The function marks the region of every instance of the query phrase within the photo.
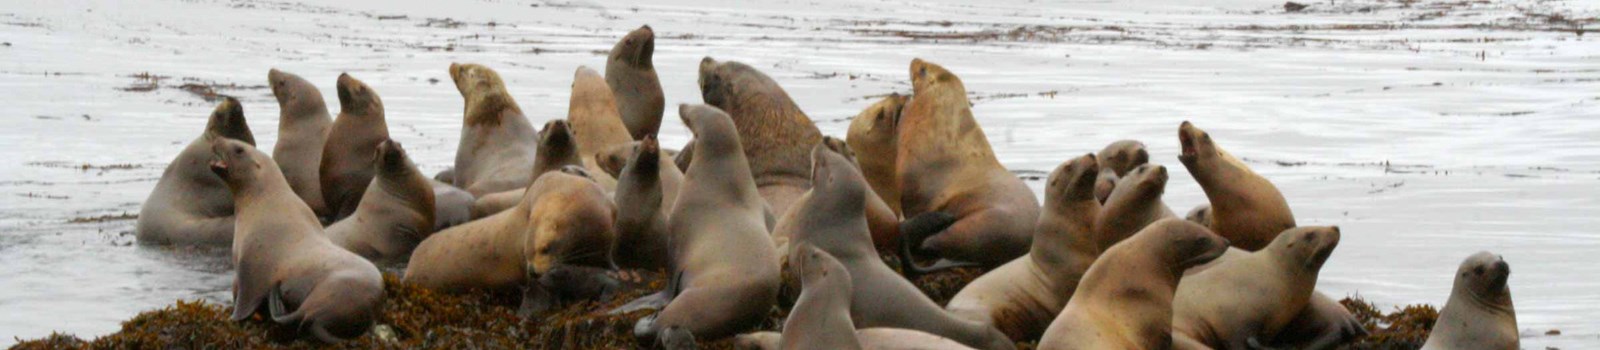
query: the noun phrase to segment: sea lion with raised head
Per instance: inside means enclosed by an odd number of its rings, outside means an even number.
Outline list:
[[[1224,254],[1228,248],[1228,241],[1197,224],[1175,219],[1165,219],[1152,224],[1102,253],[1083,277],[1079,289],[1061,313],[1049,326],[1039,343],[1039,349],[1169,349],[1172,345],[1172,338],[1175,295],[1186,269],[1207,262]]]
[[[938,65],[915,58],[909,66],[914,94],[899,116],[896,174],[901,192],[901,207],[907,222],[902,225],[903,243],[942,258],[996,266],[1027,253],[1040,210],[1039,201],[1027,186],[998,161],[984,133],[973,115],[965,88],[960,78]]]
[[[1175,213],[1165,204],[1162,198],[1168,178],[1168,174],[1164,166],[1153,164],[1147,164],[1136,167],[1119,180],[1112,193],[1105,202],[1095,225],[1095,239],[1102,251],[1158,220],[1176,217]]]
[[[856,160],[874,193],[884,201],[896,215],[900,214],[900,194],[895,172],[898,137],[896,131],[896,125],[902,109],[909,98],[894,92],[870,106],[853,118],[847,132],[846,142],[856,155]]]
[[[899,238],[900,221],[898,216],[889,205],[876,195],[872,195],[865,198],[866,217],[874,245],[879,249],[885,251],[894,251],[895,245]],[[846,159],[850,165],[861,169],[854,152],[845,141],[829,136],[824,136],[821,146],[825,147]]]
[[[582,161],[578,154],[576,142],[567,121],[558,119],[548,121],[538,133],[537,155],[532,166],[531,175],[534,179],[550,171],[558,171],[567,166],[582,166]],[[473,218],[482,218],[512,207],[521,202],[527,187],[479,195],[473,203],[471,212]]]
[[[612,258],[622,268],[639,268],[651,270],[668,267],[671,256],[669,246],[668,216],[676,199],[683,175],[659,147],[659,143],[653,135],[646,135],[622,171],[613,197],[618,204],[617,231],[619,235],[618,246]]]
[[[224,97],[223,101],[214,108],[201,135],[187,145],[164,170],[155,187],[142,205],[136,225],[136,240],[142,244],[184,244],[227,245],[233,241],[235,229],[235,213],[234,200],[222,178],[210,171],[206,166],[212,157],[212,139],[227,138],[254,145],[254,139],[244,117],[241,105],[233,97]]]
[[[1231,240],[1236,247],[1251,251],[1259,250],[1267,246],[1279,233],[1296,226],[1293,215],[1284,197],[1275,186],[1215,143],[1208,133],[1185,121],[1180,125],[1179,136],[1182,152],[1178,157],[1204,191],[1210,203],[1209,220],[1213,231]]]
[[[377,173],[362,199],[357,209],[351,216],[334,223],[325,229],[327,236],[337,245],[377,263],[397,263],[409,258],[412,249],[434,232],[436,214],[434,188],[410,160],[402,146],[393,140],[386,140],[379,144],[373,164]]]
[[[340,101],[341,111],[331,126],[322,153],[319,170],[320,186],[330,219],[336,221],[348,216],[356,210],[376,171],[372,166],[372,155],[376,153],[377,145],[389,138],[383,104],[375,90],[346,73],[339,76],[337,82],[338,97]]]
[[[537,177],[527,173],[535,162],[536,136],[533,127],[509,92],[497,72],[482,65],[451,63],[449,73],[465,102],[463,126],[453,169],[453,185],[479,197],[492,193],[525,188]]]
[[[263,311],[273,322],[294,326],[298,333],[308,333],[323,341],[332,343],[362,335],[372,327],[385,299],[382,275],[373,263],[336,245],[323,235],[321,223],[314,212],[291,190],[286,179],[269,156],[244,142],[218,137],[211,141],[215,159],[210,165],[211,171],[225,180],[238,208],[235,239],[231,248],[236,277],[233,290],[234,304],[231,320],[240,321]]]
[[[1272,338],[1257,338],[1251,345],[1258,348],[1297,349],[1330,349],[1353,341],[1368,334],[1363,325],[1353,314],[1338,301],[1318,291],[1314,291],[1306,305],[1282,331]],[[1222,256],[1207,263],[1189,269],[1185,272],[1186,276],[1196,274],[1230,260],[1250,256],[1250,252],[1234,247]],[[1195,222],[1193,216],[1185,221]],[[1204,227],[1205,223],[1196,222]]]
[[[1119,178],[1140,165],[1148,163],[1149,156],[1144,144],[1135,140],[1119,140],[1108,145],[1098,153],[1097,157],[1105,164],[1101,169],[1100,180],[1096,187],[1096,196],[1103,204],[1109,196]]]
[[[655,135],[659,129],[664,111],[665,103],[663,91],[652,61],[655,39],[651,26],[645,25],[626,34],[610,51],[605,69],[605,81],[616,97],[617,108],[632,138],[638,140],[647,135]]]
[[[1337,226],[1309,226],[1289,229],[1280,234],[1271,244],[1261,250],[1236,258],[1229,258],[1199,272],[1187,275],[1179,286],[1173,309],[1173,335],[1176,343],[1199,344],[1212,348],[1243,349],[1277,337],[1307,306],[1313,294],[1319,270],[1331,255],[1340,240],[1340,231]]]
[[[752,67],[739,62],[721,62],[706,56],[700,63],[698,82],[705,102],[726,112],[732,119],[736,127],[758,189],[774,215],[782,216],[800,195],[810,188],[808,161],[810,149],[822,140],[821,133],[811,120],[773,79]]]
[[[268,75],[269,84],[280,109],[278,136],[273,148],[272,157],[282,170],[293,191],[304,200],[319,217],[330,216],[322,194],[319,174],[322,154],[327,136],[333,122],[320,91],[310,82],[294,74],[271,68]]]
[[[574,75],[567,119],[576,144],[577,151],[582,163],[603,187],[611,190],[615,188],[616,178],[599,166],[596,157],[609,148],[628,144],[634,141],[618,113],[617,101],[601,74],[587,67],[580,66]]]
[[[1428,350],[1481,349],[1520,349],[1520,336],[1510,290],[1508,286],[1509,266],[1501,256],[1486,252],[1480,252],[1466,258],[1458,267],[1451,293],[1422,349]]]
[[[946,309],[961,317],[993,325],[1014,341],[1030,341],[1038,339],[1072,297],[1082,278],[1100,252],[1093,235],[1093,226],[1100,209],[1100,203],[1095,196],[1095,187],[1101,171],[1095,154],[1086,154],[1059,165],[1049,176],[1046,186],[1044,209],[1039,219],[1029,253],[986,273],[965,286],[947,303]]]

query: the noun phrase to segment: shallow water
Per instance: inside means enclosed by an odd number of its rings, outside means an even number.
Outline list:
[[[581,64],[603,69],[605,51],[626,31],[648,22],[659,35],[655,60],[670,103],[699,103],[694,73],[701,56],[751,63],[776,78],[827,134],[842,136],[850,117],[886,92],[908,92],[906,65],[913,57],[929,58],[961,75],[974,99],[976,113],[1002,162],[1017,173],[1045,173],[1062,161],[1122,138],[1141,139],[1173,174],[1165,199],[1181,213],[1205,198],[1177,160],[1176,127],[1190,119],[1282,188],[1302,225],[1340,225],[1345,239],[1321,274],[1320,289],[1334,295],[1360,295],[1383,305],[1445,302],[1458,261],[1481,249],[1501,253],[1513,267],[1511,282],[1526,349],[1600,345],[1600,232],[1600,99],[1600,43],[1574,29],[1599,27],[1600,4],[1575,1],[1347,1],[1314,3],[1302,13],[1285,13],[1276,0],[1052,2],[997,0],[984,2],[831,0],[773,2],[754,10],[742,2],[677,0],[639,4],[581,1],[476,1],[440,8],[427,1],[290,2],[189,0],[61,1],[11,0],[0,6],[0,119],[0,192],[10,196],[0,208],[0,346],[56,330],[90,337],[118,330],[119,322],[138,312],[194,297],[227,304],[232,276],[225,250],[143,247],[134,243],[132,218],[170,158],[199,133],[213,104],[181,87],[190,83],[240,98],[262,149],[276,141],[277,107],[264,83],[268,68],[285,69],[317,82],[336,113],[333,80],[346,71],[378,90],[388,109],[390,131],[430,175],[452,163],[463,104],[445,72],[450,62],[478,62],[498,69],[534,123],[564,116],[573,71]],[[668,146],[687,142],[687,131],[669,115],[661,138]]]

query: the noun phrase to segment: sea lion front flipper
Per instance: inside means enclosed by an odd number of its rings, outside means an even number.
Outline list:
[[[267,271],[263,271],[260,263],[251,264],[252,259],[239,259],[243,262],[239,268],[234,286],[234,311],[231,317],[231,321],[241,321],[250,317],[258,311],[267,299],[268,289],[273,287],[265,281],[255,281],[259,279],[264,279],[270,275]]]
[[[675,273],[663,291],[640,297],[608,312],[611,315],[617,315],[645,309],[656,310],[664,308],[681,290],[682,271]]]
[[[516,314],[521,318],[528,319],[535,315],[543,314],[553,308],[557,304],[556,296],[545,289],[540,283],[535,280],[523,286],[523,293],[521,303]]]

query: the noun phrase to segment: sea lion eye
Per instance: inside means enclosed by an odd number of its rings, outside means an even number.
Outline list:
[[[926,77],[927,73],[927,69],[926,66],[919,68],[919,76],[921,76]]]
[[[1474,273],[1477,275],[1482,275],[1484,274],[1484,270],[1483,266],[1476,266],[1474,269]]]

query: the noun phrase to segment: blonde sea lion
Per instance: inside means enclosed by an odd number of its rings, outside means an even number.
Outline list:
[[[907,222],[901,226],[905,243],[942,258],[994,266],[1007,262],[1027,253],[1041,207],[1030,189],[998,161],[983,131],[972,114],[965,88],[960,78],[938,65],[915,58],[909,66],[914,94],[900,115],[896,173],[901,192],[901,207]]]
[[[1094,235],[1101,251],[1141,230],[1149,224],[1162,219],[1177,217],[1162,199],[1168,178],[1168,174],[1164,165],[1146,164],[1137,167],[1119,180],[1114,190],[1103,206],[1101,213],[1096,222]]]
[[[1079,289],[1061,313],[1049,326],[1039,344],[1039,349],[1169,349],[1172,345],[1175,296],[1186,269],[1207,262],[1224,254],[1230,243],[1200,225],[1176,219],[1165,219],[1149,225],[1133,236],[1116,244],[1102,254],[1084,275]]]
[[[1029,253],[984,274],[961,289],[946,305],[946,309],[961,317],[993,325],[1014,341],[1030,341],[1038,339],[1072,297],[1084,275],[1099,254],[1099,248],[1093,236],[1093,225],[1100,211],[1100,203],[1095,197],[1095,187],[1101,171],[1095,155],[1087,154],[1059,165],[1050,175],[1046,186],[1044,209],[1040,217]]]
[[[232,321],[244,320],[266,308],[265,314],[276,323],[290,325],[323,341],[332,343],[362,335],[372,327],[385,299],[382,275],[371,262],[334,244],[323,235],[322,226],[314,212],[291,190],[286,179],[269,156],[246,143],[219,137],[211,140],[215,159],[210,165],[211,171],[226,181],[238,209],[235,239],[232,246],[233,265],[236,269]]]
[[[376,170],[371,166],[372,155],[376,153],[376,145],[389,138],[382,101],[373,89],[346,73],[338,76],[337,87],[341,111],[329,129],[327,141],[324,146],[319,169],[321,189],[325,203],[328,207],[329,218],[335,221],[345,218],[355,211]]]
[[[1230,258],[1184,278],[1178,289],[1173,310],[1173,338],[1182,338],[1178,343],[1203,345],[1212,348],[1243,349],[1260,339],[1273,339],[1293,321],[1307,306],[1313,294],[1318,272],[1338,244],[1340,232],[1337,226],[1292,228],[1282,233],[1267,247],[1242,257]]]
[[[1209,214],[1212,230],[1230,239],[1236,247],[1251,251],[1259,250],[1268,245],[1280,232],[1296,226],[1292,212],[1283,196],[1271,182],[1253,171],[1242,162],[1214,143],[1208,133],[1185,121],[1180,125],[1179,134],[1182,151],[1178,158],[1193,176],[1206,194],[1211,206]]]
[[[1260,338],[1252,340],[1251,346],[1255,348],[1268,349],[1275,348],[1298,349],[1331,349],[1351,342],[1367,334],[1363,325],[1351,312],[1336,300],[1318,291],[1314,291],[1306,306],[1281,332],[1263,343]],[[1226,254],[1205,264],[1191,268],[1185,272],[1186,276],[1196,274],[1227,261],[1252,255],[1247,251],[1236,248],[1229,248]],[[1185,221],[1196,222],[1192,217]],[[1195,222],[1203,226],[1207,224]]]
[[[465,102],[463,126],[453,169],[453,185],[479,197],[492,193],[525,188],[535,179],[528,172],[535,162],[536,136],[533,127],[509,92],[497,72],[482,65],[452,63],[449,69],[450,75]]]
[[[773,79],[752,67],[738,62],[720,62],[706,56],[700,63],[698,82],[705,102],[726,112],[734,122],[759,191],[775,215],[786,213],[795,200],[810,187],[808,161],[810,149],[822,140],[822,135],[811,120]]]
[[[563,119],[549,120],[538,133],[537,154],[530,173],[536,178],[548,172],[557,171],[569,165],[583,166],[578,154],[576,143],[568,123]],[[472,205],[472,218],[482,218],[510,208],[522,201],[526,187],[479,195]]]
[[[616,97],[618,111],[632,138],[638,140],[647,135],[655,135],[658,131],[661,123],[665,105],[664,95],[652,61],[655,39],[653,31],[647,24],[628,33],[613,47],[608,56],[606,67],[605,81]]]
[[[299,196],[321,217],[330,215],[322,194],[319,174],[322,154],[327,136],[333,122],[320,91],[310,82],[294,74],[271,68],[268,75],[269,84],[280,108],[278,136],[273,148],[272,157],[283,171],[292,189]]]
[[[902,109],[909,98],[894,92],[870,106],[853,118],[847,132],[846,142],[857,156],[856,160],[873,191],[893,210],[896,215],[900,215],[900,194],[895,172],[898,141],[896,126]]]
[[[653,135],[646,135],[621,173],[614,196],[614,201],[618,204],[617,231],[619,235],[618,246],[612,258],[620,267],[652,270],[668,267],[671,256],[669,246],[668,214],[672,211],[683,176],[665,153],[660,151],[658,142]]]
[[[615,188],[616,178],[599,166],[596,157],[607,149],[631,143],[633,140],[617,111],[617,101],[601,74],[587,67],[581,66],[576,70],[572,88],[567,119],[577,146],[577,151],[582,163],[608,191]]]
[[[136,225],[136,240],[142,244],[184,244],[227,245],[233,241],[235,232],[234,201],[223,179],[209,170],[207,165],[212,156],[212,141],[219,138],[235,139],[254,146],[254,139],[244,117],[241,105],[233,97],[224,97],[224,101],[214,108],[201,135],[187,145],[164,170],[162,176],[142,206]]]
[[[1148,163],[1149,156],[1144,144],[1135,140],[1119,140],[1108,145],[1098,153],[1097,157],[1104,163],[1100,176],[1100,180],[1096,188],[1096,195],[1102,203],[1108,198],[1119,178],[1140,165]]]
[[[1477,349],[1520,349],[1520,339],[1516,317],[1508,282],[1510,272],[1509,266],[1501,256],[1486,252],[1480,252],[1466,258],[1458,268],[1449,299],[1441,310],[1429,337],[1421,349],[1428,350]]]
[[[421,174],[410,160],[402,146],[393,140],[386,140],[379,144],[373,164],[377,173],[362,199],[356,211],[350,216],[327,227],[324,232],[335,244],[376,263],[397,263],[409,258],[412,249],[434,232],[436,214],[434,189],[429,180]]]

